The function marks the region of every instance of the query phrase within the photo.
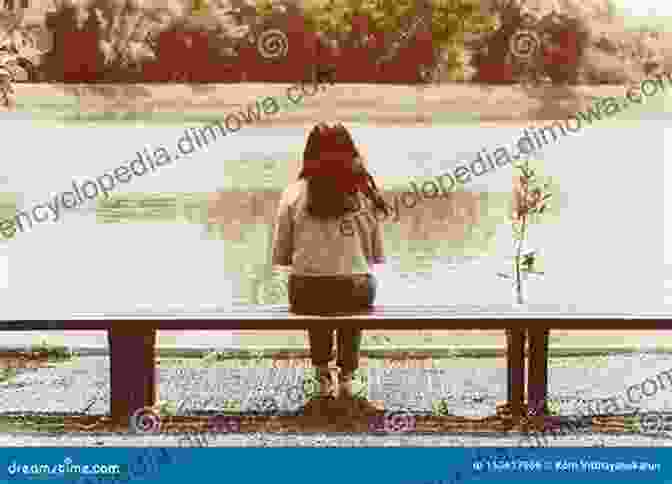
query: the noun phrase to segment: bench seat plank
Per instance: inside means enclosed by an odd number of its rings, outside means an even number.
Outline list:
[[[672,319],[672,313],[633,313],[615,312],[609,313],[593,311],[578,311],[572,306],[526,304],[523,308],[512,305],[481,305],[447,304],[445,305],[378,305],[357,315],[344,314],[343,317],[356,318],[382,318],[403,319],[424,318],[428,316],[452,318],[479,318],[483,316],[513,319],[521,318],[526,319],[548,318],[555,319]],[[169,311],[156,311],[150,308],[144,308],[122,313],[80,314],[68,315],[61,319],[124,319],[169,318],[192,319],[198,318],[217,319],[263,319],[267,318],[282,319],[308,318],[312,316],[302,316],[290,313],[288,305],[274,305],[272,306],[214,307],[193,310],[176,308]]]
[[[402,330],[417,329],[472,330],[527,328],[566,330],[640,330],[672,329],[672,315],[628,315],[580,314],[568,315],[529,313],[481,313],[467,314],[437,307],[419,308],[386,308],[359,315],[303,316],[290,314],[286,308],[214,313],[164,313],[110,314],[76,314],[62,320],[42,320],[0,321],[0,331],[66,330],[106,330],[116,326],[130,324],[158,330],[304,330],[315,325],[346,328],[355,327],[367,330],[377,329]]]

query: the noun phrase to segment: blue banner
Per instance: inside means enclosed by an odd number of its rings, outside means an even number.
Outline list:
[[[629,483],[642,479],[649,483],[663,483],[672,480],[672,466],[665,462],[664,454],[672,455],[672,449],[630,448],[551,448],[538,449],[521,448],[415,448],[108,448],[0,448],[0,483],[57,482],[78,484],[148,482],[157,483],[222,482],[258,484],[340,484],[344,482],[374,484],[475,484],[519,482],[544,483],[565,482],[571,479],[573,483]]]

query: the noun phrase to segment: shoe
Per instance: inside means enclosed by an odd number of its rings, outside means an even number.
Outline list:
[[[318,380],[317,397],[320,398],[326,398],[334,395],[333,394],[334,380],[329,368],[318,368],[316,372],[316,379]]]
[[[311,396],[303,407],[301,413],[307,416],[317,417],[331,413],[333,404],[335,397],[333,389],[334,385],[333,377],[328,368],[317,368],[315,376],[317,381],[317,385],[316,392]]]
[[[334,405],[340,413],[350,418],[363,417],[381,416],[385,414],[384,402],[373,402],[364,397],[356,395],[340,394]]]
[[[338,393],[339,397],[353,399],[353,373],[342,373],[339,379],[339,385]]]
[[[350,416],[367,416],[384,413],[384,406],[382,402],[378,403],[371,402],[365,397],[353,394],[353,382],[354,378],[353,373],[347,373],[343,372],[339,380],[339,387],[338,398],[339,406],[343,410]]]

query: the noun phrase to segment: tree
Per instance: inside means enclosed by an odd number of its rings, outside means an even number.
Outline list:
[[[500,6],[498,13],[501,25],[477,46],[479,50],[473,58],[473,66],[477,71],[476,79],[481,82],[520,81],[526,77],[535,82],[550,78],[553,83],[577,82],[584,55],[589,43],[589,33],[586,21],[582,18],[574,18],[554,11],[538,19],[521,4],[511,1]],[[497,69],[507,72],[497,77]]]
[[[499,276],[509,279],[513,278],[516,295],[516,302],[524,305],[523,288],[523,275],[536,274],[543,275],[543,272],[536,271],[537,251],[524,251],[530,224],[536,221],[548,208],[548,201],[552,195],[549,191],[550,183],[541,184],[535,170],[530,167],[528,159],[514,167],[522,173],[514,177],[514,196],[512,222],[514,245],[513,276],[499,273]]]
[[[494,17],[482,14],[478,0],[428,0],[424,3],[411,0],[316,0],[305,7],[309,24],[315,29],[325,33],[328,38],[345,41],[353,29],[353,23],[362,23],[364,18],[368,19],[371,30],[388,34],[386,40],[398,33],[396,41],[400,43],[404,34],[409,31],[419,18],[426,19],[435,51],[435,61],[439,59],[439,54],[443,51],[447,70],[453,75],[462,72],[464,65],[464,34],[469,32],[480,33],[494,29]],[[388,43],[385,47],[389,55],[393,57],[399,47]],[[421,37],[425,27],[415,29]]]

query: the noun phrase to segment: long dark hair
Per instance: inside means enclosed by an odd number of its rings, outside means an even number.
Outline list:
[[[320,123],[313,128],[309,134],[304,152],[303,167],[298,178],[307,179],[308,189],[307,211],[309,215],[322,219],[338,218],[349,212],[360,210],[355,204],[356,193],[362,193],[372,202],[376,209],[389,215],[388,207],[382,198],[373,178],[366,168],[359,162],[361,157],[347,129],[341,124],[329,128],[325,123]]]

